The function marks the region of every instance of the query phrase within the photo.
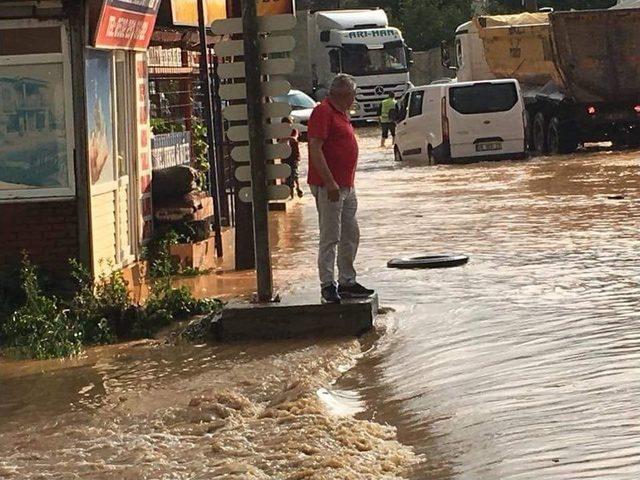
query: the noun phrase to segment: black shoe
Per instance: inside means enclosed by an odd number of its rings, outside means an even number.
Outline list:
[[[298,188],[297,190],[297,194],[299,198],[303,197],[303,192],[302,190]]]
[[[338,288],[338,294],[344,298],[367,298],[373,295],[375,292],[374,290],[368,289],[358,283],[356,283],[347,286],[341,285]]]
[[[322,303],[341,303],[341,297],[338,292],[338,288],[333,284],[322,288],[321,293],[322,299]]]

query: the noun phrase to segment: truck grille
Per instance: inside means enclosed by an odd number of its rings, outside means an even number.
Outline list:
[[[408,85],[404,84],[381,84],[383,85],[362,86],[357,87],[356,96],[356,100],[361,106],[363,114],[359,115],[363,118],[375,118],[378,114],[378,108],[381,101],[388,97],[389,92],[393,92],[396,98],[399,99],[406,90]]]
[[[403,94],[406,89],[406,84],[392,84],[390,85],[383,85],[363,86],[357,87],[356,100],[360,102],[373,101],[380,101],[385,99],[391,91],[393,92],[398,99]]]

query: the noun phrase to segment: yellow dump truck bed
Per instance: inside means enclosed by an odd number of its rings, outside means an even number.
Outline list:
[[[550,25],[555,62],[566,91],[573,97],[582,102],[613,101],[640,101],[640,9],[624,9],[620,10],[607,10],[567,12],[552,13]]]
[[[483,42],[485,58],[492,73],[498,78],[517,78],[522,85],[544,85],[551,80],[560,81],[560,76],[553,61],[549,25],[549,13],[524,13],[515,15],[486,16],[476,17],[474,21],[480,37]]]
[[[525,86],[541,86],[552,80],[569,95],[582,102],[639,100],[640,91],[640,9],[604,10],[526,14],[478,17],[474,21],[480,37],[483,41],[485,57],[491,71],[498,78],[516,78]]]

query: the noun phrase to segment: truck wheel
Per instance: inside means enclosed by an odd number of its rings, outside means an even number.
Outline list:
[[[556,116],[550,120],[547,132],[547,140],[548,152],[551,154],[565,154],[574,152],[578,146],[578,142],[570,126],[568,125],[562,127],[559,120]]]
[[[534,118],[533,127],[533,148],[535,153],[540,155],[544,155],[548,153],[547,134],[546,136],[547,130],[546,120],[542,112],[538,112]]]
[[[534,151],[533,130],[533,122],[530,113],[527,111],[525,111],[526,122],[525,135],[525,146],[526,150],[530,151]]]

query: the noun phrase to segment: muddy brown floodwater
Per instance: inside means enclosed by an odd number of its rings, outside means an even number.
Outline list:
[[[207,478],[294,479],[620,479],[640,479],[640,269],[638,265],[640,217],[640,152],[612,152],[601,146],[570,156],[462,166],[428,166],[394,162],[391,151],[378,149],[375,130],[361,129],[362,156],[358,176],[362,241],[359,259],[361,282],[375,287],[392,312],[379,318],[378,333],[356,341],[288,342],[221,345],[168,345],[158,341],[94,348],[81,358],[62,362],[0,362],[0,478],[193,479]],[[315,212],[307,197],[276,218],[272,235],[277,283],[283,293],[315,290]],[[455,269],[402,271],[386,269],[386,260],[401,255],[444,252],[465,253],[472,257],[468,265]],[[197,286],[206,293],[206,279]]]

